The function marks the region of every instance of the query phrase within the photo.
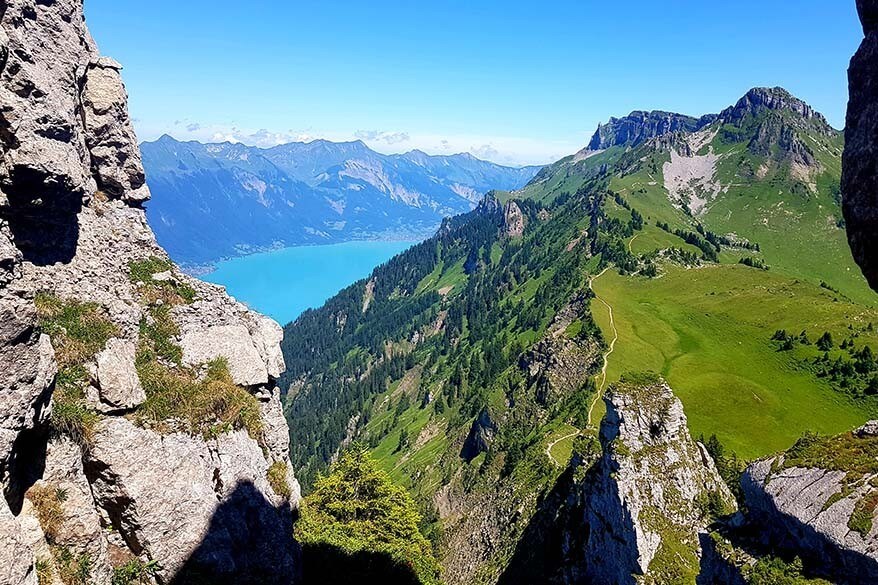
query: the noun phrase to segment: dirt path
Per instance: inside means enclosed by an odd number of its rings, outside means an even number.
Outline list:
[[[613,332],[613,338],[606,353],[604,355],[604,361],[600,376],[600,382],[595,396],[589,408],[587,428],[591,428],[593,411],[599,399],[601,399],[607,383],[607,372],[610,355],[613,353],[618,337],[618,332],[615,325],[613,310],[610,304],[596,295],[595,299],[602,304],[608,309],[610,321],[610,325]],[[552,441],[546,448],[546,454],[553,463],[560,466],[564,466],[567,462],[558,462],[552,455],[551,451],[556,444],[571,437],[574,437],[582,434],[583,430],[577,430]],[[593,291],[593,282],[607,272],[610,268],[608,267],[598,274],[589,279],[588,285]]]
[[[607,371],[610,357],[614,350],[618,337],[618,332],[615,324],[613,310],[610,304],[596,295],[595,299],[601,303],[608,309],[611,329],[613,333],[613,338],[610,343],[608,350],[604,355],[604,361],[596,394],[589,410],[588,417],[588,426],[591,427],[593,411],[597,403],[601,398],[606,387],[607,379]],[[609,270],[607,267],[600,273],[589,280],[589,287],[593,289],[593,282]]]
[[[550,460],[557,465],[563,467],[568,463],[566,462],[560,462],[555,459],[552,454],[551,451],[557,443],[558,443],[569,438],[577,436],[581,434],[581,431],[576,430],[555,440],[548,445],[546,449],[546,453]]]
[[[634,254],[633,252],[632,245],[635,240],[639,237],[639,233],[633,236],[629,241],[628,246],[629,253]]]

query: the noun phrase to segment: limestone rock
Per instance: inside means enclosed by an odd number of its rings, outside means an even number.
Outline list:
[[[0,484],[8,483],[14,444],[20,434],[42,423],[47,415],[51,387],[56,371],[53,349],[48,336],[39,333],[36,327],[36,319],[33,307],[28,301],[14,296],[4,296],[0,291]]]
[[[121,65],[112,59],[101,57],[88,64],[82,95],[86,140],[90,152],[98,187],[110,196],[120,198],[128,202],[137,203],[145,201],[149,198],[149,190],[145,183],[145,176],[135,134],[127,110],[127,95],[120,75]]]
[[[97,355],[97,377],[100,401],[98,409],[107,412],[130,410],[141,404],[147,399],[139,379],[135,365],[136,353],[135,345],[131,341],[114,338],[108,341],[104,350]]]
[[[247,329],[241,325],[221,325],[198,330],[192,330],[184,334],[181,341],[184,363],[195,365],[206,363],[217,358],[225,358],[228,363],[229,371],[235,383],[248,386],[262,385],[268,383],[268,373],[265,365],[255,347]]]
[[[734,500],[705,450],[691,439],[682,405],[665,382],[656,381],[618,382],[606,397],[608,412],[601,426],[600,440],[603,454],[584,479],[581,488],[585,504],[581,525],[581,540],[571,558],[578,559],[567,569],[570,580],[611,584],[642,582],[668,583],[668,571],[688,572],[693,582],[700,571],[701,537],[710,522],[707,507],[722,508],[725,513],[735,510]]]
[[[868,422],[854,431],[854,434],[861,438],[868,437],[873,437],[878,436],[878,420],[873,420]]]
[[[497,431],[497,425],[492,419],[490,413],[487,408],[484,408],[477,419],[473,423],[470,432],[465,441],[461,453],[461,458],[467,461],[470,461],[482,453],[488,451]]]
[[[105,538],[100,516],[95,507],[91,492],[91,488],[84,474],[81,448],[70,440],[63,439],[49,443],[43,476],[31,489],[44,489],[51,493],[58,492],[65,494],[60,504],[62,516],[53,533],[53,544],[67,548],[76,557],[87,555],[91,562],[89,582],[98,585],[110,584],[112,573],[108,558],[108,545]],[[41,542],[37,547],[44,551],[37,558],[51,559],[51,554]],[[34,515],[34,511],[22,512],[22,516]]]
[[[741,479],[742,490],[748,507],[748,520],[755,526],[764,543],[791,555],[798,556],[811,566],[820,568],[825,576],[852,582],[875,582],[878,578],[878,526],[875,509],[867,509],[856,514],[867,513],[871,518],[871,528],[865,534],[853,529],[852,517],[859,508],[877,495],[870,482],[878,480],[878,475],[853,473],[849,479],[847,470],[786,466],[784,454],[758,461],[748,467]],[[858,437],[855,433],[850,440],[859,441],[875,440],[872,436]]]
[[[295,551],[290,538],[291,514],[288,506],[276,507],[277,498],[266,480],[268,465],[258,444],[241,430],[210,443],[184,434],[161,435],[138,427],[124,418],[110,418],[100,424],[86,460],[86,469],[96,501],[103,508],[134,554],[144,554],[160,563],[162,580],[200,569],[221,580],[236,574],[250,583],[261,577],[268,582],[289,582],[295,571]]]
[[[509,201],[504,208],[504,221],[505,233],[507,237],[513,238],[522,237],[526,224],[525,218],[520,208],[514,201]]]
[[[33,550],[27,545],[19,522],[10,510],[4,498],[0,497],[0,583],[14,585],[37,585],[37,576],[34,564],[35,560]]]
[[[846,121],[842,181],[843,207],[849,240],[854,256],[872,287],[878,291],[878,15],[878,0],[858,0],[857,5],[864,28],[865,37],[849,66],[849,101]]]

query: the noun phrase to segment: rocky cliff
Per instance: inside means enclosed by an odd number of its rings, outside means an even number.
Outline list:
[[[218,288],[184,277],[156,243],[139,205],[149,197],[118,63],[100,55],[85,25],[81,0],[2,0],[0,8],[0,377],[0,583],[119,582],[122,578],[185,583],[207,573],[220,582],[290,582],[298,569],[296,550],[288,536],[299,490],[289,460],[288,433],[274,381],[283,369],[279,325],[246,309]]]
[[[578,487],[583,511],[566,540],[565,548],[570,551],[562,582],[620,584],[635,583],[694,583],[702,568],[700,543],[712,518],[733,512],[736,507],[734,499],[718,474],[711,458],[703,446],[690,438],[683,407],[668,385],[660,380],[624,380],[611,388],[606,398],[608,410],[601,426],[600,439],[602,454]]]
[[[853,432],[834,437],[805,436],[785,453],[759,461],[749,466],[742,478],[741,485],[748,509],[748,520],[756,525],[763,543],[792,556],[798,556],[827,576],[839,582],[863,583],[878,581],[878,526],[874,523],[878,510],[878,466],[875,459],[878,454],[878,422],[872,422]]]
[[[842,186],[844,211],[849,241],[855,257],[873,288],[878,289],[878,186],[878,0],[857,0],[857,5],[866,37],[851,62],[849,72],[849,87],[850,97],[847,115],[845,135],[846,147],[844,152]]]

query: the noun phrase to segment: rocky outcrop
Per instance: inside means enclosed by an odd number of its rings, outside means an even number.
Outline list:
[[[857,0],[857,5],[863,25],[865,36],[859,49],[851,61],[849,71],[849,100],[846,123],[842,181],[843,208],[849,240],[854,256],[872,287],[878,291],[878,0]]]
[[[814,120],[818,122],[820,127],[829,131],[831,128],[823,115],[818,112],[805,102],[794,96],[784,88],[778,87],[758,87],[750,90],[734,105],[721,112],[718,117],[726,123],[738,124],[748,116],[756,116],[767,110],[779,111],[784,110],[789,110],[805,120]]]
[[[599,371],[602,357],[602,347],[592,334],[595,328],[588,308],[591,297],[584,293],[577,293],[567,304],[558,311],[549,324],[546,335],[519,358],[519,367],[527,377],[528,385],[534,388],[536,401],[543,406],[552,406],[562,399],[582,389],[591,376]]]
[[[141,404],[147,399],[139,378],[135,365],[136,355],[136,346],[131,340],[114,339],[109,340],[104,350],[99,353],[96,358],[96,373],[99,398],[96,402],[95,407],[104,412],[124,411],[133,409]]]
[[[98,188],[111,197],[123,199],[127,202],[138,203],[149,199],[149,190],[145,183],[145,176],[134,130],[127,113],[127,96],[120,74],[122,66],[111,58],[100,57],[91,61],[86,72],[81,96],[86,139]]]
[[[600,438],[603,454],[580,485],[583,512],[568,540],[572,562],[565,568],[564,582],[611,584],[685,582],[693,583],[701,570],[701,552],[700,535],[704,534],[713,516],[732,512],[735,508],[734,499],[721,479],[704,447],[691,439],[682,405],[663,380],[645,379],[620,382],[611,388],[606,397],[608,412],[601,426]]]
[[[162,580],[181,579],[198,570],[222,581],[294,574],[295,548],[288,542],[291,510],[287,502],[273,491],[267,480],[269,465],[258,442],[241,430],[212,442],[180,433],[162,436],[153,431],[139,428],[125,418],[110,418],[101,422],[87,456],[85,468],[97,503],[108,515],[113,525],[118,526],[130,549],[136,556],[148,552],[150,558],[162,559],[159,576]]]
[[[118,63],[100,55],[84,23],[81,0],[6,0],[0,10],[0,378],[0,583],[36,583],[37,562],[57,580],[71,561],[89,567],[88,583],[110,583],[114,568],[132,561],[159,568],[150,578],[161,584],[207,572],[220,583],[291,582],[297,572],[297,550],[291,539],[292,514],[300,493],[289,460],[288,430],[275,381],[284,368],[280,326],[228,297],[222,289],[184,276],[156,243],[140,205],[149,196]],[[220,418],[221,403],[205,409],[202,402],[220,390],[239,402],[248,419]],[[176,408],[188,396],[202,420]],[[177,383],[175,399],[155,394]]]
[[[861,583],[878,581],[878,525],[875,521],[878,516],[878,467],[875,463],[878,452],[878,440],[875,421],[852,433],[830,438],[807,437],[801,440],[788,452],[761,460],[749,466],[742,477],[741,484],[748,509],[748,519],[765,545],[803,559],[818,572],[841,582]]]
[[[522,237],[526,226],[526,218],[518,205],[514,201],[510,201],[505,205],[503,210],[504,216],[503,223],[506,236],[512,238]]]
[[[600,124],[584,152],[594,152],[617,146],[635,147],[653,138],[680,131],[692,132],[700,130],[712,122],[717,116],[706,116],[699,118],[673,113],[661,111],[635,111],[622,118],[612,118],[605,124]]]
[[[472,425],[469,433],[462,448],[460,457],[467,461],[471,461],[480,454],[488,451],[495,436],[497,431],[497,425],[493,420],[488,409],[484,408]]]

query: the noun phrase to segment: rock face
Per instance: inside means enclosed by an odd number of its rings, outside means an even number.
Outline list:
[[[59,580],[68,554],[90,567],[87,583],[110,583],[115,568],[133,561],[160,567],[150,578],[159,584],[190,579],[208,573],[220,583],[292,582],[298,571],[297,549],[291,538],[291,521],[300,494],[289,460],[288,430],[275,381],[284,368],[280,326],[228,297],[221,288],[188,278],[170,263],[148,227],[140,204],[149,197],[118,63],[99,54],[84,22],[81,0],[5,0],[0,7],[0,488],[0,584],[37,584],[37,564]],[[178,415],[164,415],[153,395],[161,385],[144,381],[158,370],[190,392],[216,382],[245,402],[251,417],[246,430],[208,410],[202,423],[210,432],[186,432]],[[79,321],[49,327],[43,302],[66,307],[60,314]],[[227,363],[229,381],[205,380],[218,357]]]
[[[153,431],[139,428],[125,418],[111,418],[101,422],[86,460],[85,468],[97,503],[109,516],[114,526],[118,525],[131,551],[137,555],[149,550],[150,558],[161,558],[160,580],[183,579],[200,571],[222,581],[270,579],[294,574],[295,552],[287,532],[291,524],[291,510],[272,490],[266,479],[270,462],[263,455],[260,445],[242,430],[218,440],[208,442],[179,432],[164,437]]]
[[[497,425],[492,419],[487,408],[484,408],[481,412],[478,418],[474,421],[461,451],[461,456],[465,461],[470,461],[482,453],[488,451],[497,431]]]
[[[856,0],[866,37],[849,65],[849,100],[846,123],[842,181],[843,207],[849,241],[855,258],[862,269],[873,289],[878,290],[878,0]]]
[[[602,456],[585,477],[580,487],[583,500],[582,515],[570,537],[570,559],[563,582],[611,584],[685,582],[694,583],[700,571],[701,544],[699,536],[705,533],[712,514],[731,513],[735,508],[734,499],[721,479],[705,449],[690,438],[682,405],[665,383],[659,380],[622,381],[611,389],[606,398],[608,412],[601,426]]]
[[[622,118],[612,118],[606,123],[599,126],[585,150],[592,152],[606,149],[615,146],[623,146],[634,147],[652,138],[679,131],[693,132],[699,130],[714,120],[717,116],[707,116],[699,118],[673,113],[660,111],[635,111]]]
[[[107,412],[123,410],[130,410],[140,405],[147,399],[141,384],[135,367],[136,351],[134,343],[127,340],[111,339],[102,352],[97,355],[97,380],[99,387],[99,402],[98,409]]]
[[[749,512],[747,518],[756,525],[765,544],[799,557],[831,578],[851,582],[875,582],[878,578],[878,509],[878,491],[873,484],[878,480],[878,469],[873,465],[878,451],[878,438],[874,434],[878,421],[874,421],[852,433],[831,438],[815,438],[807,442],[801,441],[786,453],[759,461],[748,467],[740,482]],[[865,455],[864,461],[850,459],[852,452]]]

